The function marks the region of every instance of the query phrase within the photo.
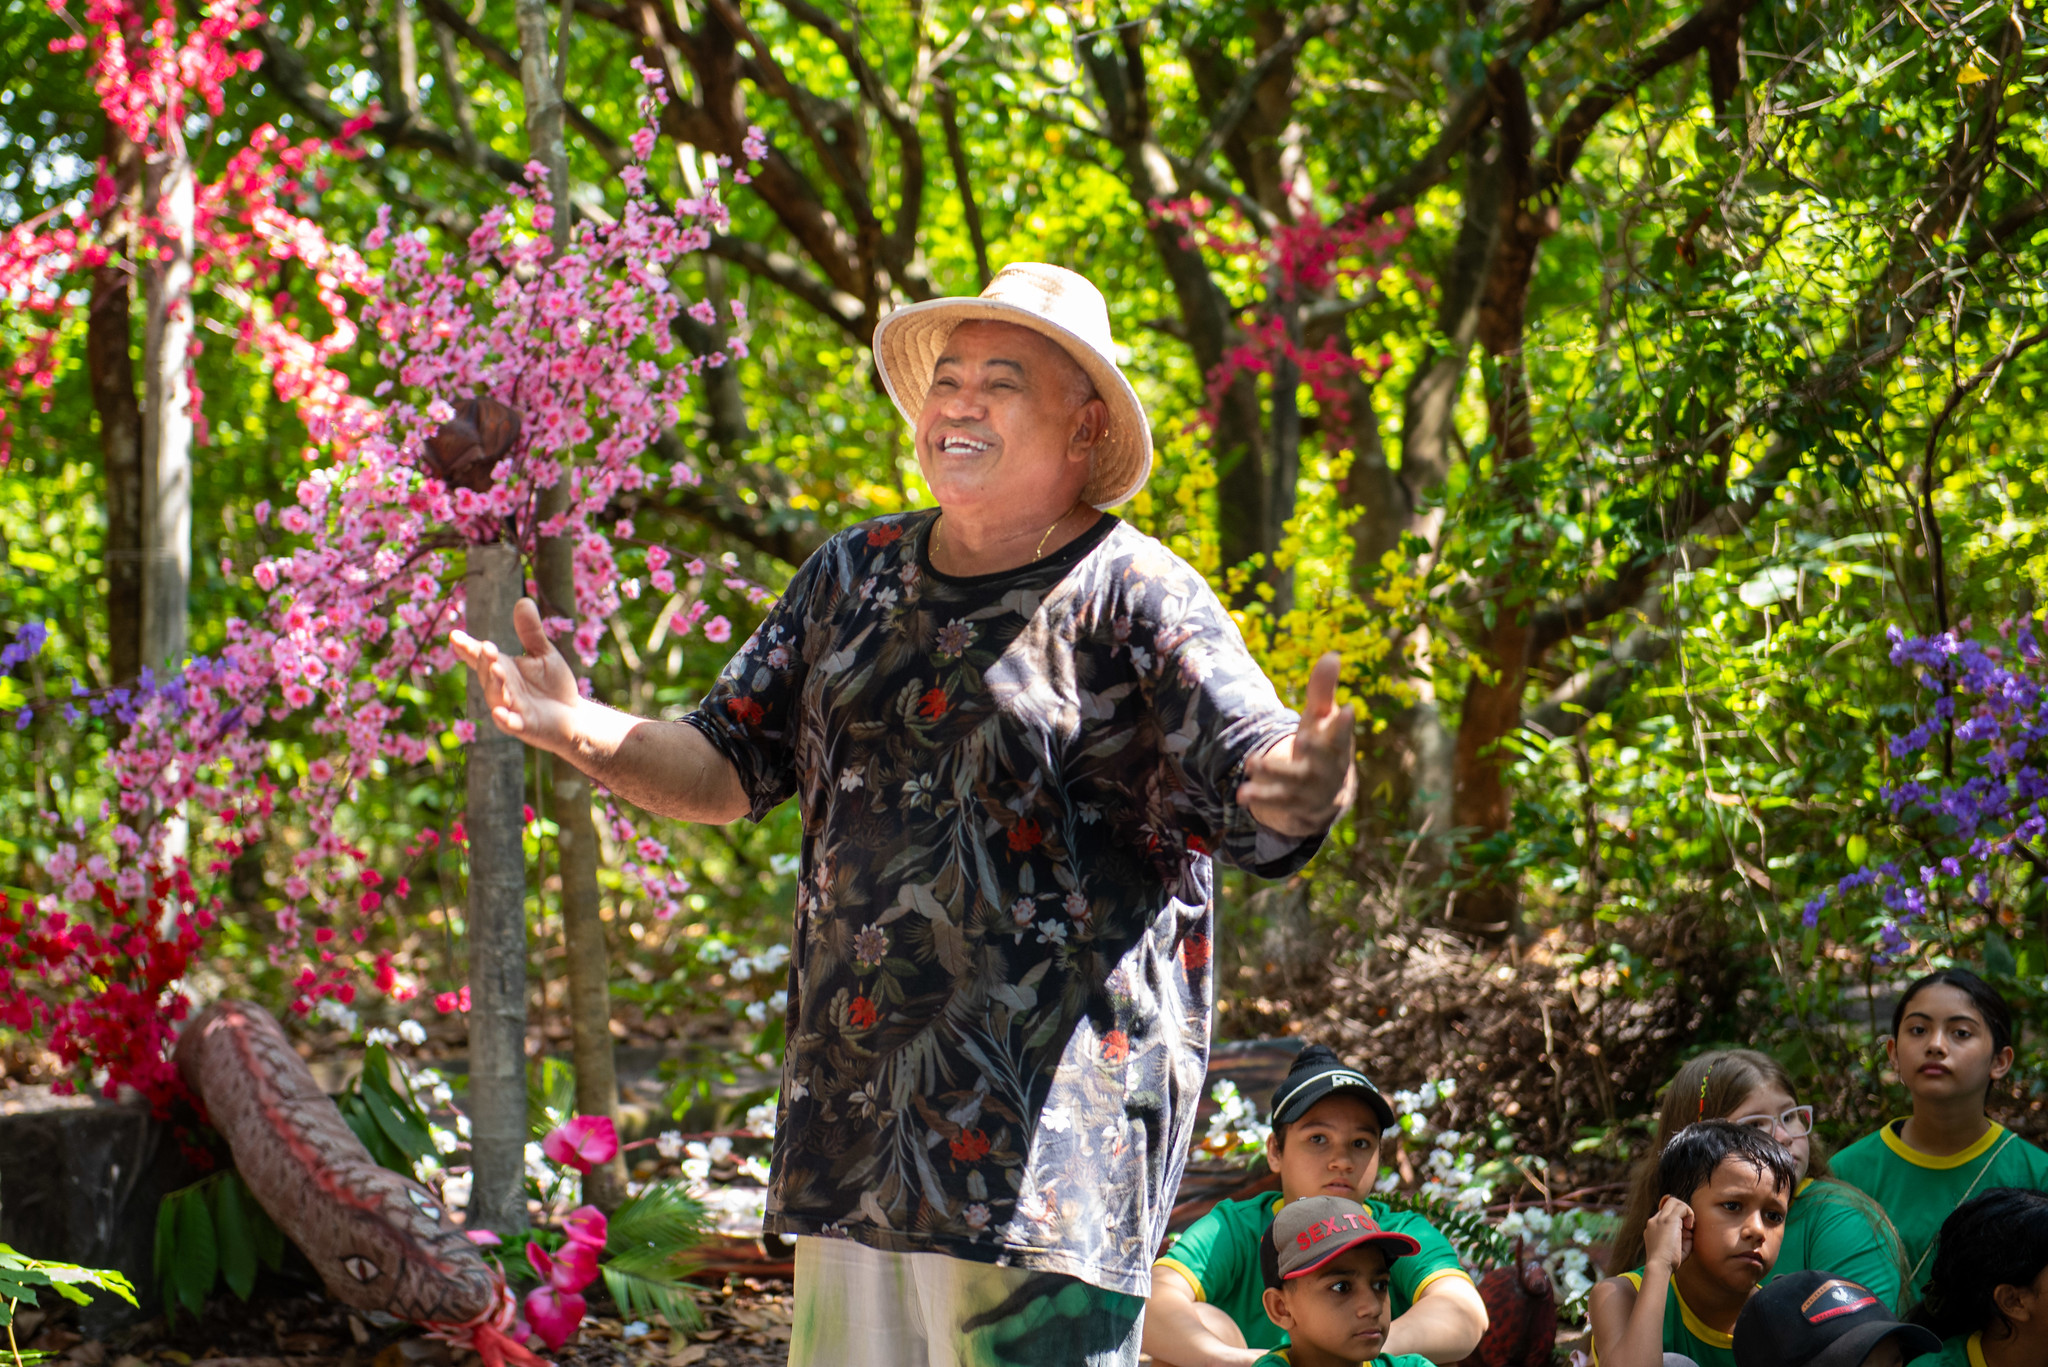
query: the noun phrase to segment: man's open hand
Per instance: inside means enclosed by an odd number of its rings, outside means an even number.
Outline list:
[[[521,597],[513,612],[514,627],[526,652],[523,656],[507,656],[495,643],[480,640],[457,628],[449,637],[458,657],[478,674],[492,721],[500,730],[538,748],[559,753],[570,743],[570,719],[581,700],[573,670],[545,634],[537,607],[531,598]]]
[[[1323,831],[1348,807],[1355,793],[1354,740],[1355,717],[1350,703],[1338,708],[1334,699],[1342,660],[1336,652],[1323,654],[1312,670],[1297,732],[1246,763],[1246,780],[1238,790],[1237,799],[1261,825],[1284,835],[1304,836]]]

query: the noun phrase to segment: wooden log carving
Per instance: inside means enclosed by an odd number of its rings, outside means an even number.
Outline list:
[[[376,1163],[296,1054],[278,1022],[263,1009],[244,1002],[221,1001],[208,1008],[186,1029],[175,1052],[178,1070],[226,1141],[247,1187],[282,1231],[308,1256],[335,1300],[357,1309],[381,1311],[425,1326],[452,1341],[476,1349],[489,1362],[538,1363],[510,1334],[517,1314],[501,1273],[485,1261],[431,1190]]]

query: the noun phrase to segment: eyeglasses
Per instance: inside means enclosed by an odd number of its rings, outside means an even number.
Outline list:
[[[1732,1123],[1768,1133],[1781,1128],[1788,1137],[1796,1138],[1810,1134],[1813,1126],[1814,1109],[1810,1104],[1790,1108],[1774,1116],[1762,1113],[1733,1118]]]

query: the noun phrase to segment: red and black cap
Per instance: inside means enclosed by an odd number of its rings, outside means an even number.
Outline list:
[[[1355,1201],[1333,1196],[1311,1196],[1284,1205],[1276,1215],[1261,1247],[1262,1270],[1267,1287],[1275,1287],[1286,1280],[1307,1275],[1347,1250],[1366,1243],[1380,1248],[1388,1262],[1419,1252],[1419,1243],[1408,1235],[1381,1229],[1369,1209]]]
[[[1378,1119],[1383,1131],[1393,1128],[1395,1121],[1393,1109],[1366,1075],[1346,1064],[1327,1046],[1316,1044],[1305,1048],[1297,1055],[1286,1076],[1275,1091],[1269,1113],[1270,1123],[1277,1126],[1292,1123],[1317,1102],[1334,1092],[1354,1093],[1365,1101]]]
[[[1898,1336],[1905,1361],[1941,1351],[1940,1338],[1923,1326],[1899,1321],[1875,1293],[1855,1282],[1821,1271],[1800,1271],[1775,1280],[1756,1293],[1742,1311],[1733,1332],[1733,1350],[1737,1367],[1855,1367],[1885,1338]]]

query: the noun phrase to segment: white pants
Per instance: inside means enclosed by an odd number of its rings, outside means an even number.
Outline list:
[[[1087,1367],[1134,1367],[1139,1361],[1143,1299],[1098,1288],[1068,1276],[963,1260],[942,1254],[885,1252],[841,1238],[798,1237],[795,1256],[794,1321],[789,1367]]]

